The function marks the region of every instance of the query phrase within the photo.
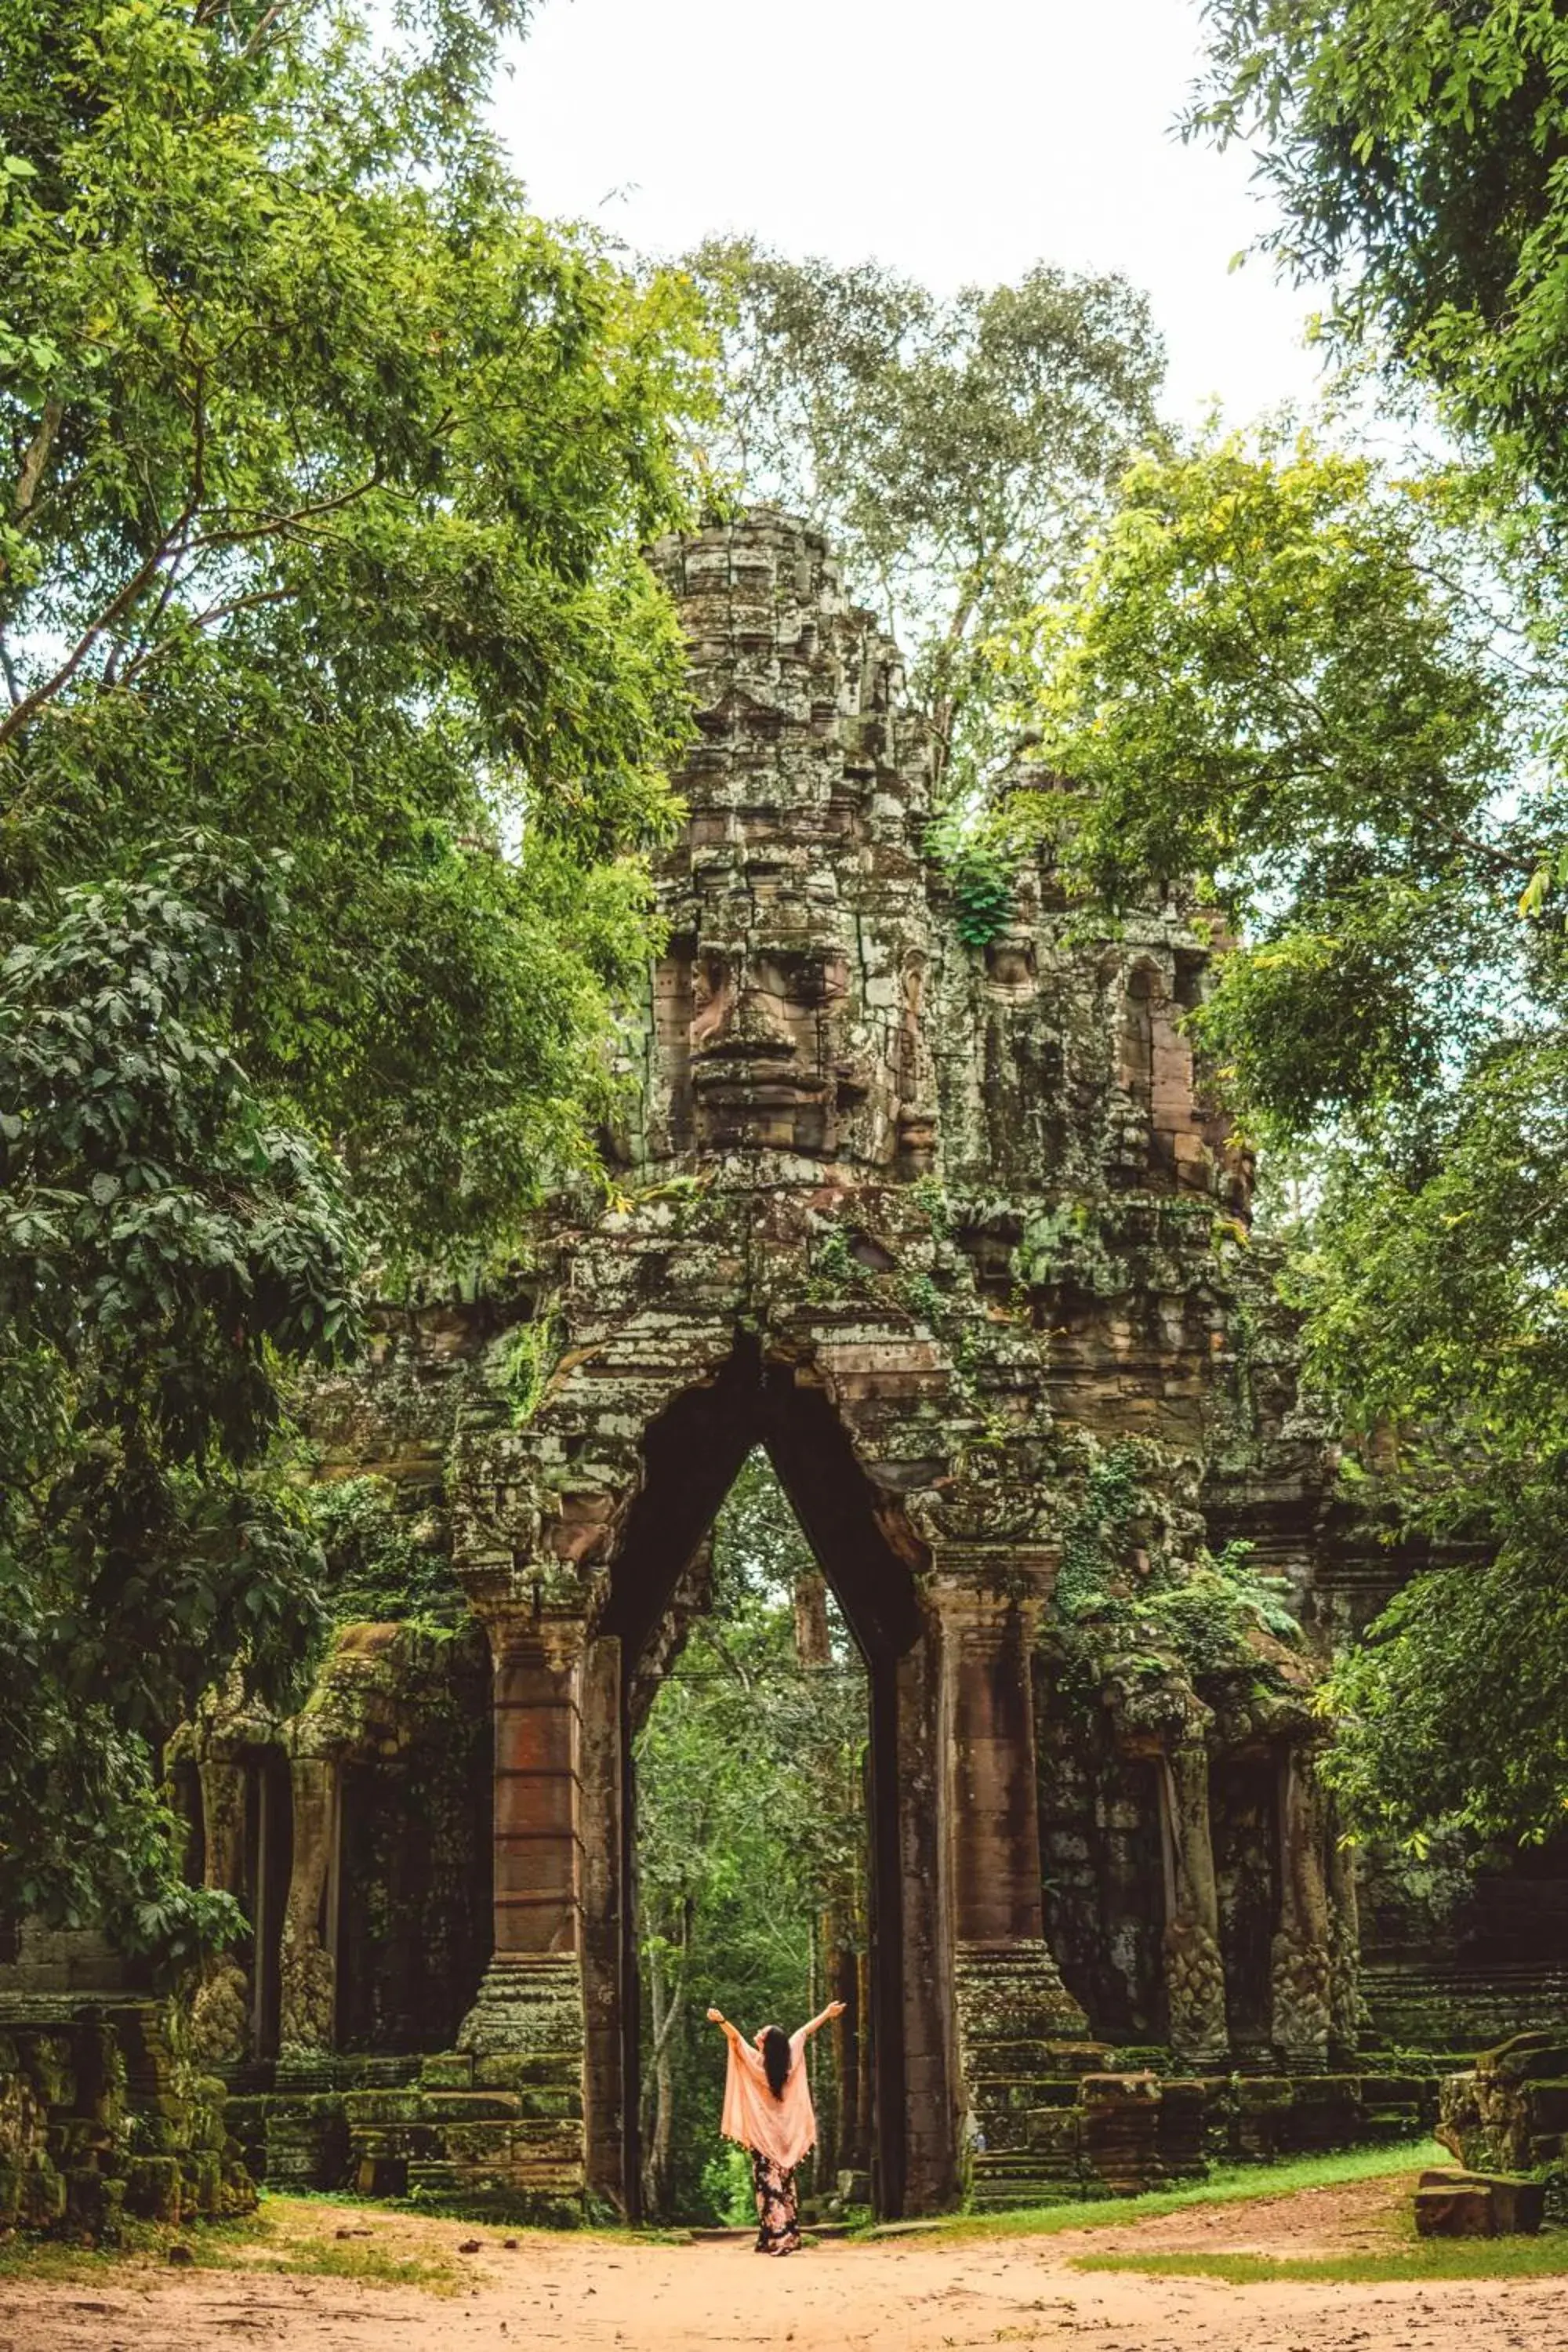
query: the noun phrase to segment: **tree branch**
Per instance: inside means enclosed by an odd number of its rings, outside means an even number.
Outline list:
[[[183,543],[205,496],[205,420],[203,371],[196,368],[193,395],[193,445],[191,486],[185,505],[173,527],[163,533],[148,557],[84,632],[64,661],[50,677],[14,706],[0,726],[0,748],[18,733],[37,712],[66,688],[101,638],[129,614],[155,577],[170,554]]]
[[[190,520],[188,513],[159,542],[141,566],[84,632],[68,656],[49,677],[15,705],[0,725],[0,747],[16,736],[35,714],[69,684],[103,635],[129,614],[153,579]]]
[[[190,551],[195,555],[220,547],[246,544],[272,536],[284,537],[316,518],[342,510],[384,484],[385,473],[380,464],[361,482],[331,497],[315,501],[285,514],[268,516],[255,525],[211,531],[192,542]]]
[[[241,594],[212,606],[191,617],[184,625],[190,632],[199,632],[241,612],[292,600],[300,593],[297,587],[280,587]],[[175,642],[172,635],[154,644],[144,644],[120,675],[119,683],[127,687]]]
[[[47,398],[38,425],[25,455],[12,510],[12,520],[19,524],[26,519],[35,502],[39,486],[64,414],[64,404],[56,397]]]

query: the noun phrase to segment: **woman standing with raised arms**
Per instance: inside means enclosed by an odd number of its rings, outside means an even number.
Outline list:
[[[805,2045],[822,2025],[843,2013],[845,2003],[836,2000],[789,2038],[775,2025],[760,2029],[751,2045],[716,2007],[708,2009],[708,2019],[721,2028],[730,2047],[721,2130],[751,2153],[759,2229],[754,2251],[780,2256],[797,2250],[800,2242],[795,2168],[816,2143],[816,2126],[805,2061]]]

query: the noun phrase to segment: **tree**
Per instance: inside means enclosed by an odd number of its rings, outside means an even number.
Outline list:
[[[1568,443],[1562,429],[1568,383],[1568,190],[1562,167],[1568,133],[1568,23],[1551,1],[1443,0],[1208,0],[1210,69],[1187,128],[1225,143],[1241,136],[1261,140],[1260,175],[1280,205],[1281,224],[1262,241],[1296,277],[1336,281],[1331,331],[1344,343],[1393,358],[1440,390],[1453,419],[1516,457],[1552,499],[1568,488]]]
[[[773,499],[828,531],[844,552],[852,583],[906,638],[913,694],[932,719],[940,781],[952,794],[988,774],[1000,755],[986,708],[989,673],[976,653],[987,637],[1059,580],[1129,457],[1156,434],[1154,402],[1164,362],[1144,299],[1118,277],[1080,278],[1038,264],[1015,286],[964,289],[949,301],[872,262],[844,269],[818,258],[793,262],[747,238],[710,240],[689,260],[726,324],[719,428],[708,444],[715,475],[738,479],[747,497]]]
[[[290,923],[258,987],[246,1047],[252,1077],[339,1149],[381,1246],[406,1255],[505,1233],[546,1167],[582,1157],[606,1099],[606,992],[642,962],[644,898],[632,853],[666,822],[662,764],[683,726],[682,661],[671,616],[636,551],[677,509],[674,431],[694,339],[690,297],[668,278],[638,282],[531,218],[480,123],[492,44],[518,12],[444,0],[425,50],[375,49],[354,6],[74,0],[49,9],[0,4],[1,447],[10,457],[0,522],[0,886],[12,895],[132,867],[143,844],[191,818],[292,857]]]
[[[1310,1169],[1313,1213],[1293,1232],[1287,1286],[1305,1310],[1310,1373],[1338,1400],[1352,1432],[1397,1445],[1400,1475],[1385,1502],[1395,1521],[1459,1549],[1460,1564],[1415,1583],[1338,1677],[1339,1745],[1330,1769],[1363,1820],[1412,1836],[1456,1815],[1476,1831],[1543,1834],[1568,1801],[1568,1656],[1561,1600],[1561,1500],[1568,1469],[1568,1198],[1560,1177],[1568,1133],[1568,961],[1557,892],[1565,860],[1559,781],[1563,613],[1531,538],[1532,510],[1494,504],[1467,478],[1403,478],[1313,443],[1228,441],[1137,467],[1073,601],[1045,616],[1023,662],[1046,759],[1065,787],[1004,811],[998,824],[1055,836],[1082,890],[1121,904],[1169,877],[1200,874],[1238,935],[1194,1024],[1255,1136]]]
[[[7,1371],[0,1549],[0,1906],[109,1922],[126,1940],[164,1944],[214,1928],[213,1909],[181,1894],[153,1771],[154,1746],[204,1686],[238,1674],[276,1692],[319,1621],[316,1546],[287,1485],[285,1387],[293,1370],[353,1341],[357,1267],[369,1248],[384,1276],[506,1248],[546,1179],[592,1163],[593,1128],[611,1097],[610,1000],[647,947],[641,849],[668,822],[664,761],[686,726],[682,662],[673,619],[637,549],[680,509],[677,446],[700,341],[689,291],[668,276],[636,278],[532,219],[482,125],[496,42],[523,14],[507,0],[436,0],[389,23],[355,5],[258,0],[0,0],[0,1349]]]
[[[152,863],[144,879],[65,890],[54,922],[0,967],[0,1356],[7,1410],[0,1423],[0,1914],[105,1918],[125,1944],[178,1948],[222,1926],[222,1901],[179,1887],[174,1826],[155,1795],[152,1745],[210,1682],[242,1656],[254,1684],[277,1695],[318,1622],[314,1549],[299,1508],[263,1469],[280,1418],[274,1355],[331,1360],[353,1338],[355,1256],[336,1168],[312,1143],[277,1126],[229,1048],[237,1005],[281,905],[276,870],[195,839]]]

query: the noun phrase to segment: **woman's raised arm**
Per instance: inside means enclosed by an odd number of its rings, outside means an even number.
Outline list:
[[[718,2009],[710,2006],[706,2012],[708,2021],[718,2025],[731,2042],[740,2043],[742,2040],[740,2031],[725,2018]]]
[[[807,2022],[799,2032],[799,2038],[804,2041],[812,2037],[823,2025],[843,2014],[847,2005],[843,2000],[836,2000],[831,2002],[816,2017]]]

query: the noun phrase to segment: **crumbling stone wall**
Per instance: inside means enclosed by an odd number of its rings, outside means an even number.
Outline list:
[[[1552,2181],[1553,2208],[1560,2212],[1568,2201],[1568,2036],[1547,2030],[1521,2034],[1479,2057],[1474,2068],[1447,2078],[1442,2085],[1436,2136],[1468,2169],[1503,2173],[1542,2172]]]
[[[0,1999],[0,2237],[14,2229],[91,2242],[112,2239],[124,2217],[169,2221],[227,2217],[253,2210],[257,2194],[225,2117],[226,2084],[202,2072],[179,2047],[177,2021],[158,2002],[110,1999],[86,2005],[67,1996]]]

